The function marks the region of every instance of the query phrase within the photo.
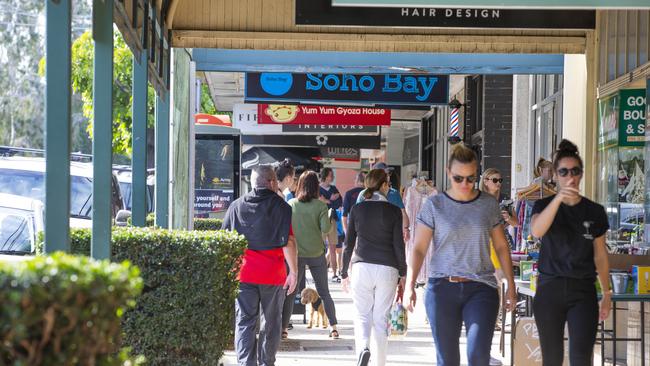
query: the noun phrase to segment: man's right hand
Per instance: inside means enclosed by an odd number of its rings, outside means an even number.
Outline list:
[[[295,290],[297,285],[297,276],[295,272],[290,272],[287,276],[285,281],[284,288],[285,289],[287,289],[287,295],[288,295],[292,294]]]

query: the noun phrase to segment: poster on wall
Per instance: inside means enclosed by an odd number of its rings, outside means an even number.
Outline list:
[[[640,204],[644,202],[645,184],[644,161],[644,153],[643,149],[629,148],[623,148],[619,150],[618,177],[618,188],[619,202],[624,203],[633,203]]]
[[[234,140],[225,140],[201,138],[198,135],[195,144],[195,189],[194,210],[195,216],[202,217],[206,217],[211,213],[225,212],[234,198],[235,171],[234,148]]]
[[[616,94],[609,97],[599,100],[599,118],[598,141],[598,147],[600,151],[617,145],[618,141],[618,137],[617,122],[619,106],[619,95]]]
[[[646,94],[645,89],[627,89],[620,91],[619,129],[619,146],[634,147],[643,147],[645,143],[645,120]]]

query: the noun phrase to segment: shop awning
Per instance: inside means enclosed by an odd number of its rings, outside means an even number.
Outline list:
[[[320,150],[317,148],[294,148],[272,147],[260,147],[256,146],[249,149],[244,152],[241,159],[242,163],[242,169],[244,174],[252,168],[261,164],[270,164],[283,160],[287,158],[291,159],[297,171],[308,169],[318,170],[319,163],[312,158],[320,156]]]

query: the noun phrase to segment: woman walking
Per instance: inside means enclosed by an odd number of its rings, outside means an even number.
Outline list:
[[[559,189],[557,194],[537,201],[533,207],[531,227],[532,234],[542,241],[538,266],[539,272],[538,283],[533,305],[539,336],[544,366],[562,365],[565,323],[568,323],[569,341],[569,358],[571,366],[581,366],[592,365],[593,350],[599,321],[607,318],[611,308],[611,293],[609,289],[609,268],[605,238],[609,225],[604,207],[580,195],[579,186],[583,173],[583,163],[576,146],[568,140],[563,140],[555,154],[553,164]],[[599,307],[595,285],[597,276],[604,293]]]
[[[365,180],[364,201],[352,207],[349,216],[343,258],[342,274],[344,291],[351,284],[352,295],[355,313],[354,320],[355,346],[360,365],[366,365],[371,354],[374,365],[383,366],[386,362],[386,351],[389,331],[388,326],[389,312],[399,284],[403,288],[406,271],[405,246],[402,233],[402,214],[399,208],[389,203],[386,197],[390,188],[387,174],[384,170],[376,169],[369,172]],[[371,331],[374,330],[374,343],[371,351],[368,350]],[[351,262],[354,264],[348,277],[348,269]]]
[[[342,197],[336,186],[332,184],[334,180],[334,171],[330,168],[326,167],[321,170],[320,181],[320,191],[321,200],[326,203],[328,208],[330,209],[329,213],[331,226],[329,232],[325,233],[324,238],[327,243],[327,256],[330,267],[333,273],[332,282],[341,282],[338,273],[338,265],[341,254],[341,250],[342,245],[339,245],[337,229],[338,216],[336,212],[342,205]]]
[[[432,239],[434,248],[430,267],[428,285],[425,291],[425,306],[436,348],[438,366],[460,366],[459,340],[463,323],[466,329],[468,366],[489,366],[491,345],[499,304],[494,268],[490,260],[490,241],[492,241],[508,284],[506,307],[508,311],[515,305],[515,290],[510,253],[500,220],[500,211],[496,199],[475,189],[478,165],[476,154],[466,146],[459,144],[452,149],[447,166],[447,173],[451,180],[451,187],[448,191],[429,198],[419,213],[415,243],[409,263],[405,296],[408,308],[411,312],[416,304],[415,282]]]
[[[298,249],[298,274],[297,283],[301,283],[305,275],[305,266],[308,266],[314,280],[316,289],[323,302],[326,314],[330,323],[330,338],[339,339],[335,306],[329,291],[328,282],[327,264],[324,247],[323,234],[329,232],[331,228],[327,205],[319,199],[319,183],[317,174],[312,171],[306,171],[300,176],[296,193],[297,196],[289,201],[292,211],[292,227],[296,238]],[[289,314],[293,313],[293,302],[291,302],[291,310]],[[285,320],[284,328],[288,326],[288,319]],[[288,295],[294,299],[296,293]]]

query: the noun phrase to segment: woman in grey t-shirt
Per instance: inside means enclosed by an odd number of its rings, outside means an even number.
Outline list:
[[[499,303],[493,264],[490,259],[490,239],[493,244],[508,283],[506,308],[509,312],[516,303],[511,257],[500,219],[500,211],[496,199],[475,189],[478,164],[476,154],[466,146],[458,143],[451,152],[447,168],[448,175],[451,179],[451,188],[446,192],[429,198],[420,210],[417,219],[420,224],[415,234],[415,242],[412,255],[409,259],[405,298],[408,302],[407,307],[411,312],[416,304],[415,282],[431,241],[434,246],[428,273],[429,279],[425,294],[425,306],[437,352],[437,366],[460,366],[459,339],[463,322],[465,324],[467,336],[467,353],[469,366],[489,366],[491,344]]]

